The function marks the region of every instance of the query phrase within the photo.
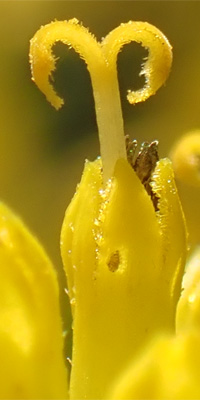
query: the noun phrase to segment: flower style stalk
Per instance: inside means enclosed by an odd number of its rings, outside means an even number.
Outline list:
[[[144,63],[141,74],[145,75],[146,83],[144,88],[136,92],[130,91],[127,97],[131,104],[146,100],[150,96],[155,93],[160,86],[165,82],[170,70],[172,59],[171,48],[166,38],[158,29],[147,23],[130,21],[129,23],[121,25],[110,33],[101,43],[97,43],[96,39],[90,34],[88,30],[78,23],[76,18],[69,21],[57,21],[42,27],[36,34],[31,41],[30,54],[30,60],[33,79],[42,92],[46,95],[48,101],[58,110],[62,105],[64,101],[56,94],[49,81],[52,72],[55,68],[55,59],[51,52],[51,48],[55,42],[60,41],[75,49],[86,62],[89,73],[91,78],[94,96],[98,127],[104,178],[105,183],[112,175],[116,161],[120,158],[126,159],[126,153],[119,90],[117,76],[116,63],[117,55],[123,45],[133,41],[138,42],[149,49],[149,59]]]
[[[154,163],[155,153],[155,145],[144,144],[136,159],[131,156],[134,146],[129,143],[127,160],[116,68],[117,55],[124,44],[135,41],[148,48],[149,55],[140,72],[145,75],[145,86],[141,90],[128,92],[128,101],[133,104],[147,99],[164,83],[169,73],[172,59],[171,48],[168,41],[160,31],[148,23],[131,21],[116,28],[100,43],[75,19],[68,21],[57,21],[42,27],[31,40],[30,58],[33,80],[57,110],[63,104],[63,100],[56,94],[49,80],[56,61],[51,50],[54,43],[60,41],[75,49],[86,62],[93,88],[100,143],[101,157],[92,163],[86,162],[82,178],[75,195],[66,212],[61,235],[61,252],[67,276],[69,293],[73,316],[73,347],[72,368],[70,380],[70,399],[94,399],[109,398],[110,384],[115,384],[126,367],[154,337],[163,333],[171,333],[175,331],[175,312],[181,289],[181,280],[185,263],[186,247],[186,237],[185,222],[175,184],[171,163],[167,158]]]

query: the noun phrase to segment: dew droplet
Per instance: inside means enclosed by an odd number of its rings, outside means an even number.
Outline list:
[[[74,227],[72,221],[69,225],[70,228],[73,233],[74,231]]]
[[[72,305],[75,305],[76,301],[74,297],[70,300],[70,304]]]
[[[101,190],[100,188],[99,193],[101,196],[104,194],[104,190],[102,189]]]
[[[69,296],[69,290],[66,288],[64,288],[64,292]]]
[[[196,294],[194,293],[192,294],[188,297],[189,304],[190,303],[194,303],[194,302],[196,299]]]
[[[96,218],[95,217],[94,224],[95,226],[99,226],[100,223],[98,219]]]

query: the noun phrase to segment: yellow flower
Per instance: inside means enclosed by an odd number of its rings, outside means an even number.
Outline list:
[[[141,90],[129,92],[127,98],[132,104],[145,100],[156,91],[166,81],[172,62],[171,48],[166,38],[158,29],[147,23],[131,21],[116,28],[100,43],[75,19],[68,21],[54,22],[41,28],[31,41],[30,58],[33,78],[48,100],[58,109],[64,102],[55,92],[50,83],[51,74],[55,67],[55,59],[51,50],[54,43],[59,40],[74,48],[86,61],[93,87],[102,158],[86,163],[81,181],[66,213],[61,234],[61,251],[68,282],[69,295],[73,317],[73,347],[69,391],[70,399],[190,398],[199,396],[198,374],[199,362],[194,352],[199,343],[198,333],[199,323],[199,272],[190,267],[196,263],[197,255],[192,261],[184,282],[184,292],[180,298],[187,246],[185,222],[174,179],[171,163],[168,159],[157,160],[157,142],[146,143],[135,153],[136,143],[127,139],[125,143],[116,68],[117,55],[123,45],[132,41],[138,42],[149,49],[149,55],[140,72],[145,75],[145,86]],[[53,267],[41,248],[15,216],[2,204],[0,211],[0,231],[2,267],[1,343],[5,365],[2,364],[0,398],[68,398],[67,372],[64,363],[62,330],[58,299],[58,287]]]
[[[171,164],[168,159],[158,161],[156,167],[153,161],[155,146],[146,144],[135,160],[132,153],[128,164],[126,153],[116,68],[117,54],[123,45],[133,40],[138,42],[149,49],[149,56],[142,69],[146,81],[144,89],[134,92],[129,91],[127,98],[132,104],[145,100],[157,90],[166,81],[172,62],[171,48],[167,40],[159,30],[147,23],[131,21],[116,28],[100,43],[75,19],[68,21],[54,22],[41,28],[31,41],[30,55],[33,79],[54,107],[59,108],[63,102],[53,89],[49,81],[52,72],[55,68],[55,59],[51,51],[53,44],[59,40],[78,51],[87,64],[93,86],[102,160],[86,164],[82,179],[75,196],[66,213],[61,236],[61,250],[68,281],[69,294],[73,313],[73,345],[72,368],[70,382],[70,398],[106,398],[109,386],[152,337],[162,332],[173,332],[175,327],[175,311],[181,288],[181,279],[185,262],[186,240],[184,219],[175,186]],[[133,144],[128,143],[129,154],[134,151]]]

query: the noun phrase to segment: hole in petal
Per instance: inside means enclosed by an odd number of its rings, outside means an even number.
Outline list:
[[[113,252],[110,257],[109,261],[107,263],[108,267],[111,272],[114,272],[118,270],[120,263],[120,255],[118,250],[114,252]]]

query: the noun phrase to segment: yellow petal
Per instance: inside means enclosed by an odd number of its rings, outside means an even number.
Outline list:
[[[188,330],[195,329],[200,330],[200,277],[200,247],[197,247],[193,254],[191,256],[187,263],[186,272],[183,280],[182,293],[181,297],[178,304],[176,321],[177,329],[178,333],[184,332]]]
[[[34,237],[30,234],[22,223],[6,206],[1,203],[0,208],[0,333],[0,352],[1,356],[0,371],[0,398],[13,399],[48,399],[67,398],[68,394],[67,385],[67,373],[64,362],[62,328],[59,306],[59,295],[56,274],[52,265],[44,251]]]
[[[185,266],[187,250],[187,232],[185,219],[174,179],[174,174],[171,163],[169,159],[161,159],[157,164],[152,177],[152,181],[151,185],[153,190],[159,198],[159,203],[157,215],[162,235],[162,240],[163,274],[162,280],[166,282],[166,284],[169,288],[169,299],[170,297],[169,307],[173,307],[175,314],[176,307],[175,307],[179,298],[181,289],[181,284]]]
[[[144,399],[167,400],[200,399],[199,373],[200,367],[200,356],[199,352],[200,344],[199,332],[191,331],[187,335],[171,338],[160,338],[153,343],[149,348],[145,348],[140,358],[132,363],[113,386],[108,394],[106,398],[116,400]]]
[[[156,213],[151,199],[133,170],[125,160],[121,159],[116,164],[113,178],[104,190],[102,185],[101,162],[87,163],[77,192],[66,213],[62,231],[61,242],[62,255],[69,284],[69,291],[74,315],[73,357],[70,394],[72,398],[104,398],[110,384],[149,340],[159,332],[173,331],[175,323],[175,310],[178,293],[180,274],[183,270],[185,251],[185,226],[171,171],[171,163],[166,161],[159,163],[154,177],[154,189],[160,199],[160,212]]]

